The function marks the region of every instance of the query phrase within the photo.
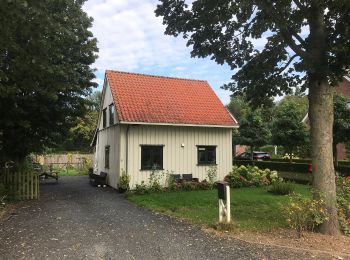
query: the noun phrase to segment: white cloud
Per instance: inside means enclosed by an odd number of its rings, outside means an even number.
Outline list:
[[[161,18],[155,17],[154,11],[156,7],[156,1],[138,1],[134,0],[128,1],[120,1],[110,0],[102,1],[89,1],[84,7],[88,14],[94,18],[93,29],[94,36],[98,38],[99,57],[95,65],[100,70],[104,70],[108,68],[122,70],[132,70],[144,66],[152,66],[156,65],[165,66],[177,62],[189,55],[189,49],[186,48],[184,40],[180,38],[168,37],[164,35],[165,28],[162,24]]]
[[[99,77],[96,78],[92,81],[95,82],[100,86],[102,86],[104,82],[105,81],[101,78],[97,78]]]
[[[85,3],[84,8],[88,15],[94,18],[92,31],[94,35],[98,40],[99,53],[99,57],[94,65],[98,70],[99,78],[95,81],[102,85],[103,82],[103,74],[106,69],[141,72],[152,74],[208,80],[216,92],[223,102],[227,103],[230,93],[219,88],[221,82],[229,80],[232,72],[226,67],[220,66],[216,64],[208,59],[192,59],[190,53],[190,48],[186,47],[186,41],[180,37],[164,36],[165,27],[162,23],[162,18],[156,17],[154,11],[159,1],[153,0],[90,0]]]

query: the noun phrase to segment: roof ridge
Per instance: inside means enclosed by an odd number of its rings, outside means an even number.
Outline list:
[[[173,77],[168,76],[154,75],[144,73],[132,72],[121,71],[108,69],[107,68],[106,73],[110,72],[119,73],[128,74],[137,75],[153,77],[158,78],[163,78],[174,79],[183,80],[194,81],[205,82],[209,83],[206,80],[192,79],[187,78]]]

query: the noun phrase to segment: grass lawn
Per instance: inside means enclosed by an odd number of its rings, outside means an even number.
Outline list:
[[[201,190],[199,191],[189,191],[157,193],[142,195],[130,194],[127,199],[140,206],[170,215],[186,219],[193,223],[208,226],[214,225],[218,220],[218,205],[217,190]],[[262,231],[269,231],[278,228],[287,227],[287,223],[281,213],[280,206],[288,201],[288,196],[274,195],[266,191],[266,187],[231,189],[231,212],[234,224],[239,230]],[[298,184],[296,184],[295,192],[306,196],[310,196],[310,186]]]
[[[67,170],[63,169],[59,170],[58,176],[76,176],[87,175],[87,170],[85,171],[80,171],[77,169],[72,168],[74,169],[69,169]]]

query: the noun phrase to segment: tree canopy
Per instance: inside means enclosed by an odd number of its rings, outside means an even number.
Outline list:
[[[308,111],[308,106],[309,106],[308,102],[308,98],[305,96],[288,95],[284,97],[283,98],[283,99],[278,102],[277,103],[274,109],[274,117],[277,118],[279,113],[283,113],[285,111],[289,108],[293,110],[295,112],[298,119],[300,122],[304,118]]]
[[[283,146],[289,155],[291,161],[296,148],[306,143],[308,138],[308,132],[305,125],[301,120],[306,110],[305,108],[300,108],[297,103],[290,102],[285,101],[280,103],[275,112],[271,130],[272,134],[272,144]]]
[[[165,33],[169,35],[182,36],[187,40],[187,45],[192,47],[191,56],[196,57],[209,57],[220,64],[227,63],[233,71],[232,81],[224,86],[235,94],[244,92],[249,99],[258,103],[261,98],[292,93],[294,87],[299,87],[301,93],[308,87],[310,125],[311,129],[313,172],[315,189],[324,193],[327,210],[330,216],[326,222],[320,225],[320,231],[329,234],[339,234],[340,230],[337,214],[335,181],[332,148],[333,108],[333,90],[330,86],[329,81],[334,86],[345,74],[350,65],[350,1],[346,0],[331,1],[325,0],[269,0],[265,1],[247,0],[224,0],[220,1],[204,0],[193,1],[189,4],[184,0],[161,0],[156,10],[156,16],[163,16],[163,22],[166,26]]]
[[[0,120],[1,146],[0,155],[2,160],[7,159],[18,160],[30,152],[36,152],[67,134],[76,117],[82,115],[85,110],[85,104],[84,97],[91,92],[91,87],[98,85],[92,81],[94,77],[94,70],[89,66],[95,62],[97,50],[96,41],[89,29],[92,24],[92,20],[82,9],[83,1],[65,0],[59,1],[51,0],[45,1],[25,0],[13,1],[1,1],[0,6],[0,104],[1,116]]]
[[[62,145],[58,145],[58,149],[66,150],[83,151],[87,151],[91,150],[90,145],[95,132],[98,118],[98,115],[100,108],[101,97],[102,95],[101,91],[96,91],[89,95],[86,99],[86,112],[81,116],[77,117],[74,121],[74,125],[70,129],[68,134],[65,140]]]
[[[335,83],[344,75],[349,64],[350,50],[344,47],[350,45],[350,31],[348,30],[350,22],[350,4],[348,0],[330,1],[279,0],[275,1],[227,0],[219,1],[201,0],[188,4],[184,1],[160,0],[161,4],[157,6],[156,15],[161,16],[166,27],[165,33],[176,36],[181,35],[188,40],[187,44],[193,47],[191,54],[196,57],[204,57],[209,56],[219,64],[227,63],[233,70],[240,69],[232,77],[233,81],[224,86],[235,93],[244,91],[252,99],[292,92],[291,86],[300,86],[301,80],[307,80],[307,75],[300,75],[300,72],[306,72],[318,68]],[[325,56],[322,64],[312,58],[314,44],[319,46],[322,42]],[[316,37],[317,29],[317,22],[323,22],[325,38],[324,42]],[[258,45],[257,39],[265,43],[264,47]]]
[[[270,142],[270,132],[267,123],[263,119],[261,114],[261,110],[253,110],[248,112],[245,118],[241,120],[240,125],[239,132],[238,136],[236,136],[234,141],[236,144],[240,144],[250,146],[253,152],[253,149],[264,145]]]

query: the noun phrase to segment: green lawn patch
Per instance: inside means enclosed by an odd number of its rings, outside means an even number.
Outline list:
[[[234,223],[237,228],[241,230],[260,231],[269,231],[274,229],[287,227],[287,224],[281,212],[281,206],[288,201],[288,196],[274,195],[266,191],[266,187],[252,187],[248,188],[231,189],[231,212]],[[214,225],[218,220],[218,205],[217,190],[199,190],[197,191],[184,191],[176,192],[154,193],[143,195],[130,194],[127,199],[138,205],[147,208],[173,216],[186,219],[193,223],[208,226]],[[310,186],[297,184],[294,191],[305,196],[310,196]]]
[[[79,176],[86,175],[88,174],[87,170],[80,170],[72,168],[73,169],[64,170],[66,169],[59,170],[58,176]]]

